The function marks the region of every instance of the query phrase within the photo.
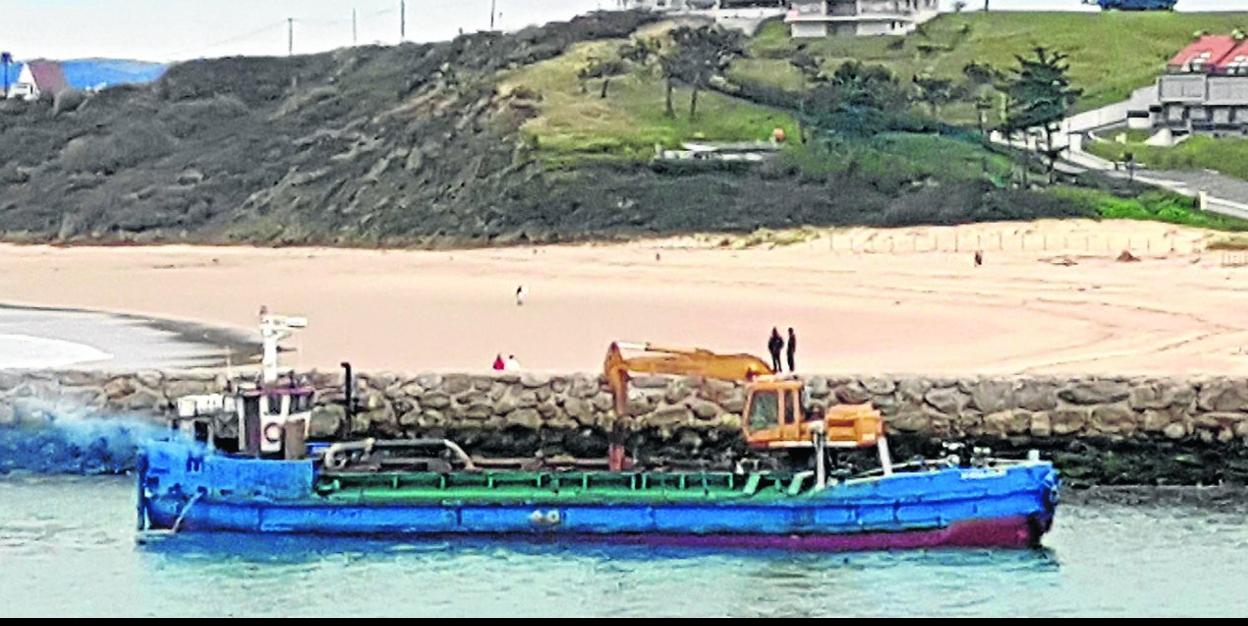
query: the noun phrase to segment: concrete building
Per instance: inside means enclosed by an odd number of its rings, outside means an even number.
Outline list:
[[[1195,133],[1205,133],[1217,135],[1248,135],[1248,39],[1226,36],[1204,36],[1171,58],[1165,73],[1159,78],[1152,99],[1133,99],[1128,112],[1128,126],[1137,129],[1150,129],[1157,132],[1156,143],[1170,143]]]
[[[795,38],[812,38],[839,36],[904,35],[912,32],[921,24],[937,16],[939,12],[939,0],[791,0],[790,8],[784,20],[791,28],[791,36]]]

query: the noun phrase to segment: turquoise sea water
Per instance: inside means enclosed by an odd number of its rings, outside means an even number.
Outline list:
[[[0,477],[0,617],[43,615],[103,616],[266,615],[305,616],[627,616],[632,615],[719,616],[980,615],[984,616],[1167,615],[1248,615],[1248,518],[1243,507],[1203,509],[1190,506],[1064,505],[1042,551],[941,551],[836,555],[736,552],[514,542],[397,541],[193,533],[136,542],[132,483],[128,478]]]

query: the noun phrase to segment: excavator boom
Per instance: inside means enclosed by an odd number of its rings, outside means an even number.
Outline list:
[[[625,469],[624,441],[627,437],[623,422],[628,413],[628,384],[633,373],[683,375],[729,381],[751,381],[758,377],[775,374],[763,360],[748,354],[717,354],[704,349],[664,347],[646,343],[639,344],[615,342],[610,345],[604,361],[604,373],[613,396],[617,420],[610,439],[609,465],[612,470]],[[623,350],[642,353],[637,356],[625,357]]]
[[[633,344],[616,342],[611,344],[604,362],[604,372],[614,397],[617,415],[624,416],[627,411],[627,385],[633,373],[683,375],[729,381],[751,381],[758,377],[773,375],[772,369],[762,360],[749,354],[717,354],[704,349],[663,347],[651,344]],[[640,351],[645,355],[626,358],[623,353],[625,349]]]

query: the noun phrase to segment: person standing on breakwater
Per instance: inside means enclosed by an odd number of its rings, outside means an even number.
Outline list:
[[[505,362],[504,371],[519,371],[521,367],[519,362],[514,355],[509,355]]]
[[[781,336],[776,327],[774,327],[768,343],[768,348],[772,361],[772,371],[778,373],[782,371],[781,353],[784,347],[784,340]]]
[[[498,353],[492,365],[492,369],[495,371],[502,371],[506,368],[506,364],[500,353]]]
[[[787,360],[790,373],[795,373],[795,367],[796,338],[794,329],[791,326],[788,330],[788,339],[786,351],[787,355]]]

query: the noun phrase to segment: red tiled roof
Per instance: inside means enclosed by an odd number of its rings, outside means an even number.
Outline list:
[[[1226,54],[1215,65],[1213,71],[1216,73],[1235,73],[1240,74],[1248,72],[1248,41],[1242,41],[1237,43],[1236,47]]]
[[[66,90],[69,86],[63,71],[59,63],[44,61],[34,61],[29,63],[29,67],[38,89],[42,92],[56,94]]]
[[[1232,36],[1203,36],[1197,41],[1188,46],[1169,61],[1170,70],[1181,71],[1192,71],[1191,66],[1193,61],[1203,60],[1204,67],[1202,71],[1207,71],[1220,62],[1236,48],[1241,44]]]

